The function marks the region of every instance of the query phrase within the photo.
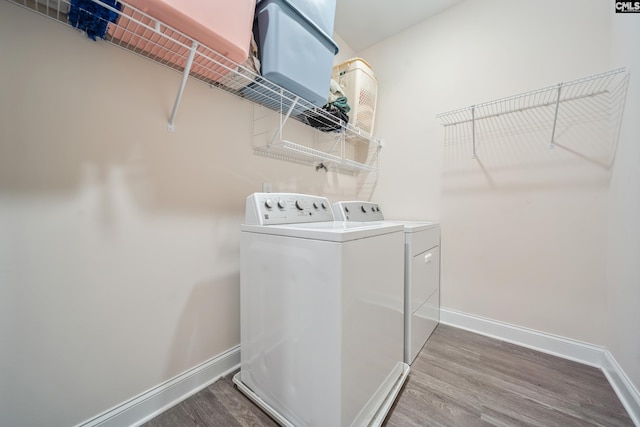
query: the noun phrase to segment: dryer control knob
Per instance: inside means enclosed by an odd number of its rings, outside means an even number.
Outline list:
[[[319,209],[319,204],[317,202],[313,202],[313,206],[315,209]]]
[[[271,199],[267,199],[264,204],[266,208],[271,209],[273,206],[273,201]]]
[[[364,213],[368,212],[367,211],[365,206],[363,204],[361,207],[361,211]]]
[[[286,205],[286,202],[284,200],[280,199],[279,201],[278,199],[277,205],[280,209],[284,209]]]
[[[345,205],[344,209],[346,213],[349,213],[350,211],[348,207],[346,206]]]
[[[371,209],[372,212],[376,212],[376,207],[374,206],[372,206]]]
[[[303,210],[304,208],[302,201],[299,198],[297,201],[296,199],[295,205],[298,210]]]
[[[325,210],[327,209],[327,205],[323,202],[321,202],[321,207]]]

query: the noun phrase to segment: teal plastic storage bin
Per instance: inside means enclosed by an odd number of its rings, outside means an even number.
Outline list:
[[[327,101],[334,57],[338,51],[338,47],[331,37],[306,15],[292,5],[289,0],[260,0],[257,4],[254,31],[258,44],[261,64],[261,73],[263,77],[318,106],[324,106]]]

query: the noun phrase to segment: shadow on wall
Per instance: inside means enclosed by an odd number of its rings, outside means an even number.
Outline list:
[[[557,104],[557,121],[555,101],[543,102],[533,107],[517,105],[511,106],[509,99],[496,101],[483,106],[487,111],[475,111],[475,120],[466,117],[447,123],[445,119],[444,137],[445,141],[444,162],[445,190],[454,192],[477,191],[483,189],[511,191],[519,188],[542,189],[561,184],[574,187],[607,185],[615,156],[623,114],[629,78],[629,74],[624,74],[613,89],[582,97],[577,96]],[[475,180],[471,188],[463,177],[482,176],[482,180]]]
[[[174,340],[168,352],[169,356],[166,371],[166,377],[171,378],[190,368],[208,360],[211,356],[220,353],[220,342],[227,343],[226,348],[230,348],[240,342],[240,294],[238,284],[240,280],[238,272],[204,281],[194,285],[183,307],[182,313],[174,331]],[[219,303],[224,300],[224,304]]]
[[[105,225],[111,221],[110,212],[127,197],[136,206],[147,211],[204,213],[209,214],[214,210],[223,214],[243,212],[246,196],[261,189],[261,182],[274,182],[274,191],[307,192],[345,198],[361,192],[371,195],[375,182],[375,174],[362,173],[357,176],[322,170],[316,171],[313,166],[293,164],[254,155],[252,143],[251,104],[221,91],[204,89],[202,83],[190,81],[178,115],[175,134],[167,131],[166,111],[172,104],[175,88],[173,84],[145,83],[125,95],[115,82],[106,81],[101,87],[100,92],[92,102],[115,106],[107,116],[98,115],[90,109],[77,109],[82,97],[47,87],[40,88],[50,94],[44,102],[28,94],[21,98],[17,97],[14,110],[0,145],[0,192],[22,196],[44,194],[54,197],[72,198],[89,191],[98,201]],[[78,101],[56,106],[56,102],[47,100],[71,97]],[[39,126],[29,126],[29,115],[40,117]],[[168,81],[174,83],[179,75],[167,69]],[[163,88],[162,102],[154,93],[156,85]],[[127,100],[128,108],[119,110],[115,105]]]
[[[25,105],[5,130],[7,134],[0,145],[0,192],[21,194],[45,193],[55,197],[74,197],[78,192],[87,191],[100,192],[99,197],[105,207],[118,202],[115,187],[127,188],[126,195],[142,208],[168,210],[209,212],[213,209],[240,212],[244,209],[244,201],[233,194],[249,192],[254,174],[244,172],[251,167],[250,131],[246,126],[250,116],[247,106],[225,94],[204,93],[212,102],[206,102],[201,95],[184,101],[177,132],[168,133],[164,110],[170,103],[147,98],[154,92],[150,87],[126,97],[121,93],[108,97],[109,88],[106,83],[105,97],[97,96],[95,102],[110,104],[127,100],[128,108],[115,109],[104,115],[78,108],[78,101],[56,107],[55,102],[48,103],[26,97],[16,103]],[[37,127],[22,123],[31,114],[40,118]],[[69,93],[59,93],[46,89],[53,99],[69,97]]]

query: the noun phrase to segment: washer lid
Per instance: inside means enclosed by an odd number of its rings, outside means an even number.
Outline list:
[[[344,242],[354,240],[367,238],[391,233],[403,231],[403,225],[399,223],[395,224],[377,222],[373,223],[361,222],[347,222],[338,221],[334,222],[322,222],[298,224],[262,225],[249,225],[245,224],[241,225],[241,232],[275,235],[289,237],[338,242]]]

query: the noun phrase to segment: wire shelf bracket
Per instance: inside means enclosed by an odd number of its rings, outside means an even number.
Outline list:
[[[274,135],[269,144],[270,147],[275,143],[278,138],[283,139],[283,131],[284,127],[291,115],[299,101],[299,97],[296,96],[291,105],[284,114],[280,114],[280,124],[277,131]]]
[[[175,119],[180,102],[186,86],[189,75],[193,62],[198,45],[198,43],[194,41],[192,44],[188,58],[184,69],[183,74],[181,81],[171,114],[169,119],[168,128],[170,132],[175,132]],[[159,23],[157,23],[157,28],[159,28]]]
[[[294,125],[291,118],[300,113],[295,102],[280,113],[271,110],[257,105],[254,108],[254,152],[259,155],[302,164],[314,165],[317,171],[322,169],[354,174],[361,173],[373,173],[377,172],[378,153],[382,144],[377,140],[367,140],[356,134],[352,134],[346,126],[335,131],[325,132],[305,126],[293,129],[299,142],[294,142],[284,134],[289,124]],[[304,136],[300,136],[300,132],[306,132]]]

